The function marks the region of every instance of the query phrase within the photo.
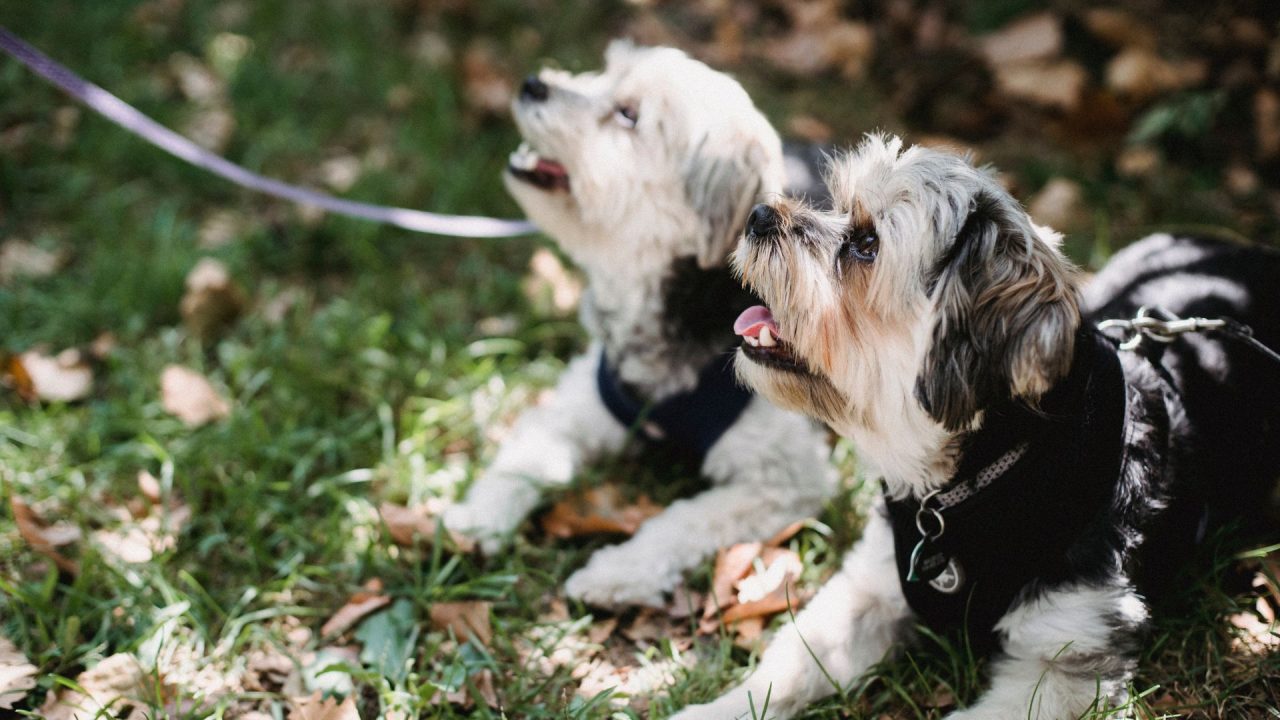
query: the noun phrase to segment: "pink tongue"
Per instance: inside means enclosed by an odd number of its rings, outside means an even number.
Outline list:
[[[563,177],[567,176],[567,172],[562,164],[553,161],[540,158],[535,167],[535,171],[557,177]]]
[[[746,337],[757,337],[763,327],[769,327],[771,332],[774,336],[779,336],[777,324],[771,312],[766,306],[757,305],[748,308],[743,311],[734,323],[734,332],[738,335]]]

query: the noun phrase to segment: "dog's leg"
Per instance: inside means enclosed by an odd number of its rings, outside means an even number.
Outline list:
[[[596,552],[585,566],[569,578],[565,589],[570,596],[604,608],[630,605],[661,606],[664,594],[674,589],[684,571],[697,565],[721,547],[744,541],[766,539],[793,522],[816,514],[836,488],[836,476],[828,461],[825,434],[810,421],[772,406],[762,399],[755,399],[708,453],[702,472],[720,485],[692,498],[678,501],[644,524],[636,535],[625,543]]]
[[[1124,702],[1128,680],[1136,665],[1136,638],[1149,614],[1143,602],[1122,583],[1103,586],[1082,586],[1050,591],[1016,606],[996,625],[1003,638],[1003,656],[993,664],[991,688],[970,708],[948,715],[948,720],[1004,720],[1012,717],[1033,720],[1073,720],[1092,708],[1103,710]]]
[[[600,399],[595,379],[600,352],[594,345],[587,353],[572,360],[556,386],[554,396],[547,402],[524,413],[518,420],[487,471],[472,484],[463,501],[446,509],[443,517],[447,527],[476,539],[486,553],[496,552],[520,523],[537,504],[543,490],[567,485],[584,464],[601,455],[620,450],[626,441],[626,429],[611,414]]]
[[[750,719],[752,706],[759,718],[768,697],[768,719],[786,720],[811,703],[836,692],[835,683],[843,690],[885,656],[902,633],[909,613],[897,576],[891,530],[879,506],[873,510],[862,538],[845,557],[841,568],[797,616],[795,623],[781,628],[764,653],[756,670],[742,683],[713,702],[683,709],[670,720],[719,720]]]

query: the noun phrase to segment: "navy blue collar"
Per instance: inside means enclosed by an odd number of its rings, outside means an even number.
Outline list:
[[[625,426],[637,430],[642,437],[667,444],[700,462],[723,434],[737,419],[752,397],[752,393],[737,382],[733,366],[733,354],[718,354],[700,371],[697,385],[691,390],[670,397],[658,403],[646,403],[636,398],[614,371],[602,350],[598,363],[597,387],[603,402],[614,417]]]

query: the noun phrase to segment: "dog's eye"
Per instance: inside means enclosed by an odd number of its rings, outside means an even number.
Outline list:
[[[877,258],[879,243],[878,237],[873,230],[854,230],[847,234],[840,252],[841,260],[868,263],[872,262]]]
[[[635,128],[638,121],[638,112],[634,107],[624,104],[619,104],[615,110],[615,117],[618,122],[625,127],[630,128]]]

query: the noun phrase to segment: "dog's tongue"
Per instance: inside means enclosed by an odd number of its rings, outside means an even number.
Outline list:
[[[535,172],[546,174],[558,179],[567,179],[567,171],[564,166],[557,162],[540,157],[537,162],[534,168]]]
[[[736,320],[734,324],[734,331],[737,335],[747,337],[757,337],[763,327],[768,327],[775,337],[780,336],[777,324],[770,310],[762,305],[755,305],[744,310]]]

